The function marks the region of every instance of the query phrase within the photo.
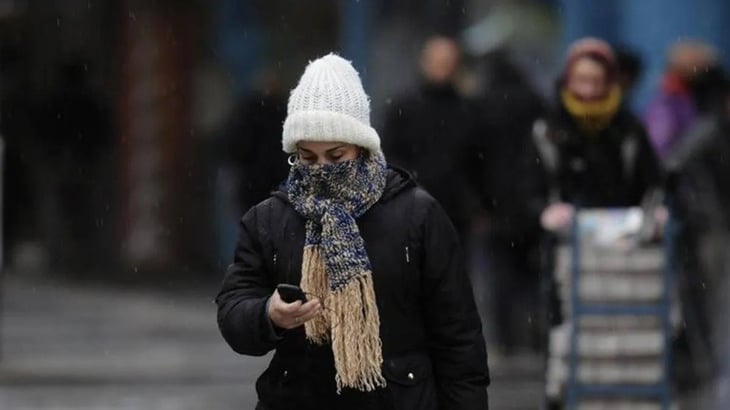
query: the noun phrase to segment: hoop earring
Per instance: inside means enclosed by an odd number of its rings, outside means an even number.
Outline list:
[[[296,154],[292,154],[288,157],[287,162],[290,166],[291,166],[295,165],[297,161],[297,156]]]

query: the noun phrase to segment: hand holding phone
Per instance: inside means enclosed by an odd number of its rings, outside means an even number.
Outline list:
[[[304,303],[308,302],[306,296],[300,287],[294,285],[288,284],[278,284],[277,289],[281,298],[285,303],[292,303],[298,300]]]
[[[299,287],[288,284],[279,284],[268,305],[268,314],[270,319],[275,326],[282,329],[293,329],[301,326],[308,321],[321,314],[321,305],[319,300],[315,297],[308,301],[305,294]],[[302,302],[297,305],[296,301]]]

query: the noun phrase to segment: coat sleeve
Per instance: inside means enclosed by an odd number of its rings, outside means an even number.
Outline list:
[[[551,178],[543,158],[532,137],[526,144],[524,157],[520,159],[521,170],[523,177],[521,183],[526,199],[524,206],[526,217],[529,219],[528,224],[532,226],[540,226],[540,218],[543,211],[549,204],[551,199],[561,199],[559,198],[550,198],[550,192],[555,190],[555,195],[559,195],[560,186],[554,186],[556,178]]]
[[[218,323],[221,334],[234,351],[241,354],[258,356],[263,355],[274,349],[279,339],[268,316],[267,309],[268,300],[273,291],[274,286],[267,272],[257,227],[257,207],[253,207],[243,218],[240,223],[239,237],[234,256],[234,263],[229,266],[226,272],[221,289],[216,299],[218,307]]]
[[[445,213],[435,201],[431,199],[424,226],[424,247],[422,289],[428,348],[434,368],[440,410],[484,410],[488,408],[487,392],[486,388],[489,383],[489,375],[486,350],[479,317],[473,297],[472,288],[465,270],[464,261],[457,234]]]

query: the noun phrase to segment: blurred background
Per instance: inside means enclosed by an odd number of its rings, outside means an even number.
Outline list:
[[[0,311],[0,409],[197,409],[254,408],[254,379],[265,368],[266,359],[237,357],[224,343],[217,331],[213,301],[225,267],[231,262],[239,217],[287,175],[286,157],[279,148],[288,95],[308,61],[334,50],[353,62],[361,74],[372,105],[372,121],[393,160],[408,162],[396,141],[401,111],[415,104],[408,96],[435,84],[439,56],[430,58],[423,45],[435,35],[452,40],[458,49],[448,81],[459,103],[470,102],[473,115],[453,114],[445,139],[479,117],[483,139],[476,166],[464,179],[479,174],[490,194],[474,194],[468,210],[450,213],[469,251],[477,301],[481,304],[493,375],[490,393],[493,409],[545,408],[546,325],[540,297],[539,227],[504,222],[522,217],[504,210],[519,200],[522,181],[511,172],[526,157],[534,121],[550,110],[568,45],[585,35],[602,38],[613,46],[620,65],[625,106],[646,124],[649,107],[662,88],[673,60],[672,45],[691,42],[690,72],[713,74],[691,84],[695,118],[714,115],[718,106],[704,96],[725,88],[724,68],[730,61],[730,2],[723,0],[324,0],[320,1],[260,0],[0,0],[0,135],[3,141],[2,304]],[[674,397],[683,408],[710,408],[717,398],[728,394],[728,349],[714,346],[710,356],[706,344],[728,306],[705,304],[705,293],[727,286],[728,219],[727,184],[714,193],[720,204],[700,228],[689,212],[683,222],[694,234],[683,255],[674,302],[690,309],[674,338],[676,363]],[[676,164],[657,149],[668,175],[667,186],[689,187],[684,198],[698,198]],[[713,172],[730,176],[728,157],[721,156]]]

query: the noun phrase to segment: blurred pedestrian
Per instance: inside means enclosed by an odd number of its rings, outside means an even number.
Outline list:
[[[725,350],[728,343],[726,319],[727,307],[725,291],[729,285],[730,262],[728,258],[730,247],[730,157],[730,88],[727,84],[719,89],[725,94],[724,110],[700,121],[693,131],[684,138],[667,161],[668,171],[672,178],[671,191],[675,200],[678,216],[681,220],[682,231],[678,238],[681,255],[680,295],[686,324],[683,329],[687,351],[680,350],[681,358],[689,355],[679,381],[688,383],[693,387],[711,380],[723,371],[721,364],[727,362],[729,358]]]
[[[558,100],[552,114],[534,124],[532,151],[528,153],[527,162],[532,176],[525,179],[532,194],[528,205],[532,214],[547,232],[565,232],[573,219],[576,205],[582,207],[622,207],[639,205],[648,192],[660,186],[660,172],[658,162],[644,130],[639,121],[621,105],[622,95],[618,82],[616,61],[611,47],[601,39],[587,38],[575,42],[568,51],[563,73],[558,82]],[[550,320],[554,325],[561,321],[558,301],[551,281],[548,277]],[[550,260],[552,250],[549,245],[545,250],[546,260]]]
[[[698,118],[698,103],[696,94],[698,74],[705,72],[718,65],[717,53],[715,49],[704,43],[695,41],[681,41],[674,44],[669,50],[666,70],[662,78],[660,88],[646,109],[644,120],[653,145],[659,157],[663,160],[667,158],[677,144]],[[706,92],[705,83],[713,77],[702,76],[703,80],[699,89]]]
[[[52,262],[73,274],[89,272],[104,259],[101,252],[90,255],[88,250],[91,245],[100,243],[104,224],[103,220],[109,209],[110,186],[105,183],[113,170],[111,121],[109,109],[105,100],[89,81],[89,65],[80,57],[74,57],[61,66],[57,85],[48,98],[43,102],[38,123],[38,136],[43,147],[41,167],[43,174],[39,179],[43,186],[44,196],[42,216]]]
[[[522,162],[531,143],[532,124],[546,112],[543,100],[533,89],[519,67],[511,60],[508,50],[493,51],[485,57],[485,88],[479,100],[479,117],[482,121],[477,147],[480,182],[478,186],[483,214],[478,222],[486,255],[486,272],[473,272],[475,292],[484,326],[492,324],[493,334],[488,336],[489,341],[496,343],[506,354],[518,349],[534,349],[539,347],[540,334],[538,324],[539,298],[536,260],[540,231],[536,218],[530,218],[526,205],[529,192],[514,181],[524,179]]]
[[[567,54],[562,75],[558,81],[557,100],[553,113],[535,123],[533,131],[533,151],[527,156],[527,162],[532,168],[533,176],[525,179],[533,193],[529,205],[535,218],[539,218],[542,228],[549,233],[545,238],[543,249],[544,271],[550,273],[542,278],[543,300],[548,317],[544,319],[553,326],[562,323],[562,304],[553,275],[555,246],[559,235],[566,235],[576,213],[576,207],[585,208],[624,207],[640,205],[645,196],[660,186],[660,174],[658,161],[641,124],[623,105],[616,60],[612,48],[604,41],[593,38],[584,38],[572,44]]]
[[[3,228],[2,235],[3,252],[9,265],[13,265],[22,244],[39,239],[34,236],[39,222],[37,217],[38,199],[34,191],[34,172],[39,167],[34,165],[40,144],[34,134],[34,116],[35,110],[30,93],[30,80],[28,63],[25,51],[21,48],[7,46],[0,49],[0,137],[5,145],[0,160],[2,164],[2,190],[3,194],[2,213]]]
[[[467,234],[477,208],[477,198],[474,186],[478,171],[475,161],[474,142],[478,134],[478,113],[474,104],[460,95],[454,83],[460,66],[461,51],[457,42],[451,38],[434,35],[425,42],[420,59],[421,83],[418,89],[395,100],[387,112],[383,133],[384,151],[392,162],[401,166],[413,173],[417,181],[441,203],[463,240]]]
[[[250,208],[267,198],[270,194],[288,174],[288,167],[278,141],[286,115],[286,96],[281,87],[279,79],[275,71],[270,69],[263,72],[259,88],[237,103],[232,116],[232,120],[227,131],[224,156],[229,167],[234,170],[237,188],[236,197],[237,203],[236,210],[242,214]],[[279,161],[275,160],[279,156]]]
[[[621,105],[622,93],[618,82],[616,61],[611,47],[601,40],[588,38],[577,41],[569,49],[563,74],[558,86],[558,102],[553,115],[536,123],[533,135],[537,152],[530,156],[529,161],[538,164],[537,197],[541,200],[533,205],[533,209],[539,209],[541,225],[549,231],[564,230],[571,222],[575,205],[582,207],[622,207],[639,205],[647,191],[660,186],[660,172],[658,162],[640,122]]]
[[[269,367],[257,381],[258,409],[401,409],[487,409],[488,374],[486,353],[479,320],[455,230],[437,202],[413,182],[408,173],[387,166],[376,131],[370,126],[369,103],[356,70],[346,60],[331,54],[311,62],[289,97],[287,118],[283,128],[283,148],[290,156],[291,170],[286,183],[268,199],[252,208],[243,218],[234,263],[229,267],[217,299],[219,325],[222,335],[237,353],[259,356],[276,349]],[[300,285],[308,301],[285,303],[275,285],[282,283]]]

